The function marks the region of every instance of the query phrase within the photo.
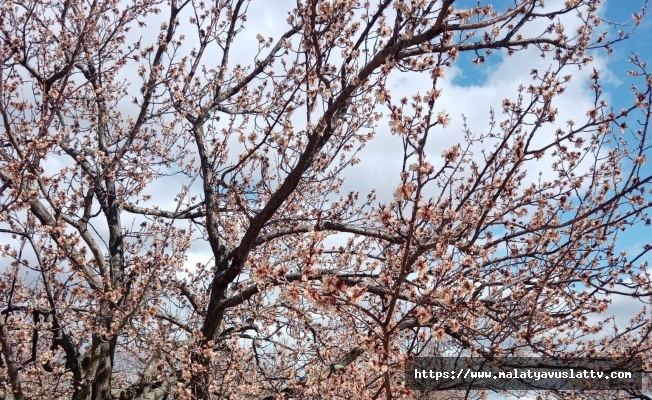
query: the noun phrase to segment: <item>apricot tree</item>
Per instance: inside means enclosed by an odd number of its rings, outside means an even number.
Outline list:
[[[99,1],[2,0],[0,10],[0,238],[1,399],[91,399],[412,398],[402,379],[405,361],[434,348],[475,356],[636,356],[648,351],[651,324],[646,310],[616,331],[600,315],[616,297],[642,305],[652,294],[645,261],[650,245],[622,254],[618,234],[649,223],[651,170],[645,168],[652,79],[641,60],[632,57],[633,98],[629,108],[613,109],[604,98],[598,68],[581,84],[593,93],[592,105],[571,120],[560,120],[558,103],[579,71],[592,71],[592,60],[629,36],[600,17],[601,0],[477,2],[446,0],[302,0],[274,3],[274,37],[264,37],[250,21],[272,2],[236,0]],[[486,127],[445,128],[460,116],[446,112],[446,73],[460,64],[478,69],[493,57],[514,57],[522,52],[544,58],[550,67],[532,70],[530,78],[489,111]],[[393,152],[400,165],[394,176],[377,176],[377,187],[392,183],[394,196],[342,189],[354,173],[363,147],[389,138],[399,144]],[[392,77],[417,76],[421,85],[404,98],[392,94]],[[439,147],[442,137],[455,137],[453,146]]]

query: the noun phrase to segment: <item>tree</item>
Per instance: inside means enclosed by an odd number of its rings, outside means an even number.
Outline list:
[[[414,395],[403,385],[403,367],[408,359],[440,346],[467,355],[632,356],[648,353],[651,324],[645,310],[627,326],[613,331],[597,316],[617,296],[645,303],[652,292],[645,262],[650,246],[619,255],[618,232],[649,223],[651,170],[645,169],[652,78],[641,61],[632,57],[637,83],[629,109],[613,110],[604,99],[597,67],[590,78],[595,104],[572,121],[558,121],[557,103],[577,72],[588,70],[595,55],[630,36],[600,19],[600,0],[548,1],[478,2],[381,0],[373,2],[312,0],[283,3],[287,11],[281,34],[265,38],[246,22],[262,3],[240,0],[0,1],[0,110],[3,128],[0,150],[1,311],[0,328],[2,399],[92,399],[409,398]],[[535,50],[550,63],[490,112],[490,124],[482,130],[444,131],[453,117],[443,110],[445,73],[458,63],[480,64],[497,54],[504,57]],[[402,144],[394,198],[341,190],[365,145],[390,136]],[[417,75],[424,87],[404,98],[392,97],[390,78]],[[454,135],[456,144],[435,154],[432,150],[441,135]]]

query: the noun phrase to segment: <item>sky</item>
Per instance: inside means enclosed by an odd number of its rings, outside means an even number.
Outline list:
[[[443,91],[441,101],[436,105],[447,112],[452,120],[451,126],[440,132],[429,152],[435,155],[460,141],[464,117],[471,129],[480,131],[488,125],[490,108],[499,109],[503,99],[515,95],[517,86],[530,80],[530,70],[534,68],[545,69],[550,61],[541,59],[536,51],[520,52],[510,57],[496,52],[480,66],[471,65],[464,56],[450,69],[440,87]],[[632,67],[627,60],[634,51],[643,59],[652,61],[652,54],[648,41],[652,36],[652,22],[647,18],[636,30],[630,39],[614,46],[614,52],[609,57],[604,51],[594,52],[595,62],[588,68],[574,71],[572,83],[566,93],[558,99],[557,107],[560,111],[559,121],[563,123],[574,116],[584,116],[592,103],[593,95],[588,87],[590,70],[595,67],[600,73],[606,98],[616,110],[631,101],[630,82],[624,74]],[[358,155],[361,162],[347,172],[342,192],[359,191],[362,199],[368,191],[376,190],[379,201],[390,198],[398,181],[391,178],[397,177],[400,170],[401,156],[394,150],[401,144],[400,139],[382,130],[382,123],[375,137]],[[250,37],[259,32],[264,36],[278,36],[278,27],[275,21],[284,20],[282,7],[276,7],[277,3],[288,3],[271,1],[266,3],[252,3],[248,25],[256,29],[252,31],[245,30],[244,34]],[[606,2],[601,11],[604,20],[622,24],[622,29],[626,31],[633,27],[632,14],[641,10],[642,1],[630,0],[621,1],[611,0]],[[389,85],[394,99],[425,90],[423,83],[417,77],[404,74],[390,77]],[[615,300],[604,315],[613,315],[619,325],[624,324],[641,307],[620,296]],[[642,227],[622,234],[619,241],[619,249],[637,248],[645,241],[649,241],[649,233]],[[251,54],[242,48],[235,60],[242,58],[243,62],[251,58]],[[195,261],[202,259],[202,252],[194,252],[191,258]],[[514,3],[510,1],[498,1],[498,6]],[[557,4],[560,0],[547,0],[547,4]],[[457,2],[463,4],[476,2],[469,0]],[[546,171],[546,163],[541,163],[541,170]]]
[[[452,117],[452,123],[437,139],[438,148],[431,151],[435,153],[458,142],[464,117],[471,128],[479,130],[488,123],[490,108],[499,109],[503,98],[514,94],[517,86],[530,80],[529,73],[532,68],[545,69],[550,60],[543,60],[533,50],[509,57],[495,52],[483,65],[477,66],[465,61],[464,57],[453,67],[443,84],[442,103],[437,103]],[[559,121],[563,122],[575,115],[584,116],[593,101],[593,94],[588,88],[588,76],[594,66],[601,74],[604,94],[616,111],[631,101],[630,82],[625,74],[632,67],[627,59],[635,52],[643,59],[652,62],[652,51],[648,41],[652,36],[652,23],[648,17],[634,32],[631,38],[614,46],[612,55],[608,55],[603,50],[594,54],[595,60],[591,67],[575,72],[569,89],[558,101],[557,106],[560,111]],[[400,168],[400,157],[393,157],[395,147],[400,144],[399,138],[386,135],[379,131],[378,137],[367,146],[358,156],[362,161],[347,177],[343,191],[359,189],[363,195],[366,190],[376,189],[380,198],[390,196],[394,188],[388,177],[396,176]],[[632,13],[641,11],[642,1],[613,1],[607,1],[601,12],[604,20],[624,25],[620,28],[626,31],[633,27]],[[617,297],[604,315],[597,317],[614,316],[616,324],[622,326],[639,310],[641,305],[624,297]],[[626,232],[619,237],[618,247],[623,250],[640,248],[644,242],[651,242],[649,228],[639,227]],[[389,81],[396,99],[411,93],[423,86],[418,80],[403,76]],[[636,121],[629,121],[630,126],[634,126]],[[378,180],[379,175],[383,177],[382,182]],[[546,3],[559,3],[550,0]],[[501,395],[492,398],[505,398]],[[546,168],[542,162],[542,170]]]
[[[443,91],[441,101],[436,106],[446,111],[452,119],[451,125],[440,133],[429,152],[437,157],[443,150],[461,141],[461,135],[464,119],[472,130],[481,131],[487,127],[491,108],[499,110],[503,99],[515,96],[517,87],[524,82],[530,82],[530,69],[546,69],[551,61],[539,58],[537,50],[530,50],[507,56],[498,52],[487,58],[484,64],[475,67],[465,55],[449,70],[440,87]],[[584,116],[592,103],[593,95],[588,87],[590,70],[595,67],[601,74],[605,96],[616,110],[631,101],[630,82],[624,74],[632,67],[627,60],[634,51],[643,59],[652,61],[652,52],[648,45],[648,39],[652,37],[652,22],[648,18],[638,27],[629,40],[615,45],[613,53],[609,57],[603,50],[593,53],[595,59],[591,67],[573,71],[572,81],[566,93],[558,99],[556,104],[560,111],[559,120],[561,124],[574,116]],[[371,190],[377,190],[379,202],[390,198],[396,186],[402,158],[395,151],[401,140],[384,130],[381,123],[375,138],[358,155],[361,162],[346,173],[342,192],[359,191],[362,197]],[[241,34],[242,43],[251,43],[257,33],[277,38],[285,27],[286,11],[291,2],[278,0],[261,2],[253,1],[249,7],[248,19],[245,30]],[[632,14],[641,11],[642,0],[608,0],[600,12],[604,20],[623,25],[622,30],[629,31],[633,26]],[[417,76],[403,75],[392,75],[388,83],[394,98],[425,90],[423,83]],[[634,312],[640,309],[640,305],[634,305],[623,298],[617,298],[606,313],[614,316],[618,323],[625,323]],[[649,233],[642,227],[622,234],[618,243],[621,249],[637,248],[644,241],[649,241]],[[187,265],[209,261],[208,248],[205,244],[197,243],[189,253]],[[234,46],[233,63],[249,64],[253,56],[251,46]],[[153,190],[163,194],[169,192],[169,182],[162,181],[154,184]],[[499,8],[513,4],[513,1],[502,0],[491,2]],[[461,0],[458,7],[476,4],[474,0]],[[561,0],[547,0],[547,4],[552,5],[562,2]],[[541,162],[541,171],[546,171],[546,164]],[[565,25],[572,26],[573,17]],[[342,235],[341,242],[347,239]]]
[[[446,149],[463,140],[462,133],[464,121],[474,133],[486,131],[491,109],[496,110],[498,117],[503,98],[515,98],[517,86],[530,81],[530,71],[534,68],[544,71],[551,61],[541,58],[536,50],[532,49],[509,56],[496,51],[479,66],[471,64],[468,56],[463,55],[447,72],[439,87],[443,95],[436,105],[437,110],[444,110],[451,117],[451,126],[436,132],[436,138],[430,142],[427,151],[435,160]],[[592,94],[588,88],[588,76],[594,66],[602,76],[606,97],[616,110],[631,100],[630,82],[624,74],[631,67],[627,61],[632,52],[638,53],[642,59],[652,60],[652,52],[647,43],[652,34],[652,21],[648,17],[637,29],[630,40],[616,45],[610,57],[603,50],[595,53],[595,60],[591,67],[573,71],[573,79],[566,92],[557,99],[560,124],[576,115],[584,116],[592,101]],[[373,189],[377,192],[379,201],[390,199],[398,182],[402,154],[397,154],[396,149],[401,143],[400,138],[390,135],[381,120],[376,136],[358,155],[361,162],[346,171],[342,192],[359,191],[362,198]],[[250,64],[255,52],[251,45],[256,42],[256,35],[279,37],[285,26],[286,11],[292,8],[293,2],[288,0],[253,1],[248,7],[248,19],[244,29],[238,36],[238,45],[233,46],[233,53],[230,63]],[[603,19],[623,25],[622,30],[628,31],[633,27],[632,14],[641,10],[644,0],[607,0],[601,11]],[[394,99],[425,91],[423,78],[415,74],[391,74],[388,84]],[[175,205],[169,188],[181,184],[176,176],[152,182],[148,191],[159,206],[167,210]],[[148,17],[148,26],[133,31],[127,42],[140,36],[144,44],[150,42],[158,33],[157,27],[167,16],[163,14]],[[635,247],[648,238],[644,228],[625,232],[619,245],[624,249]],[[204,243],[196,243],[190,251],[187,264],[191,266],[198,262],[209,262],[209,247]],[[499,0],[490,2],[498,9],[514,4],[513,0]],[[457,0],[457,8],[476,5],[477,0]],[[54,170],[62,167],[54,156],[45,164]],[[190,40],[178,51],[189,53],[193,45]],[[134,81],[134,71],[124,70],[125,78]],[[554,6],[564,0],[547,0],[545,4]],[[541,161],[541,170],[531,172],[546,172],[546,163]],[[195,182],[195,193],[200,194],[200,181]],[[574,19],[571,15],[565,25],[572,27]],[[140,86],[134,83],[131,90],[137,92]],[[192,32],[188,32],[187,37],[192,38]]]
[[[542,60],[534,51],[518,53],[511,57],[498,53],[491,56],[480,66],[474,66],[463,56],[447,73],[446,79],[442,83],[442,100],[437,106],[448,113],[452,120],[451,125],[440,133],[429,152],[435,155],[460,141],[464,117],[472,130],[482,130],[487,126],[490,108],[499,109],[504,98],[515,95],[517,86],[530,80],[529,73],[532,68],[546,68],[548,60]],[[401,158],[396,156],[395,148],[401,141],[380,128],[376,138],[365,147],[358,156],[362,161],[348,172],[342,192],[361,191],[361,197],[373,189],[377,191],[379,200],[390,198],[398,181],[390,179],[399,175]],[[604,90],[609,101],[616,109],[630,101],[630,82],[624,75],[631,67],[627,60],[633,52],[638,53],[642,59],[652,61],[652,51],[648,43],[652,35],[652,19],[648,18],[636,29],[631,39],[615,46],[611,57],[598,51],[594,65],[604,78]],[[242,34],[243,40],[251,43],[257,33],[267,36],[279,37],[279,30],[285,27],[285,11],[288,1],[252,1],[247,27]],[[592,100],[587,84],[590,68],[575,72],[573,82],[566,94],[559,99],[560,121],[564,121],[574,115],[584,115]],[[601,11],[603,19],[622,24],[625,31],[633,27],[632,14],[639,11],[644,1],[634,0],[608,0]],[[412,75],[391,76],[389,84],[396,99],[423,89],[423,83]],[[644,227],[625,232],[620,238],[619,247],[623,249],[635,248],[650,240],[650,234]],[[626,322],[633,310],[639,310],[621,297],[611,305],[607,313],[616,317],[618,322]],[[207,263],[210,258],[208,245],[197,242],[188,254],[187,265],[191,266],[198,262]],[[170,181],[162,180],[149,188],[155,199],[169,198]],[[233,62],[249,63],[252,57],[251,48],[246,46],[235,46]],[[498,6],[513,4],[513,1],[501,0],[492,2]],[[476,4],[474,0],[460,0],[458,4]],[[561,0],[546,0],[552,4]],[[157,30],[149,28],[155,36]],[[279,27],[278,21],[284,21]]]
[[[612,54],[608,56],[603,52],[597,54],[597,59],[594,65],[601,73],[604,92],[611,105],[617,110],[631,101],[630,82],[625,75],[633,67],[627,60],[635,53],[642,59],[652,63],[652,48],[649,41],[652,37],[652,21],[649,17],[640,24],[627,41],[614,45]],[[472,97],[481,99],[482,104],[500,104],[500,97],[504,94],[501,89],[517,83],[523,78],[523,72],[536,64],[535,60],[514,63],[507,57],[498,56],[489,58],[483,67],[476,67],[469,63],[458,63],[459,70],[454,76],[451,89],[459,94],[468,90],[473,93]],[[641,11],[642,1],[606,1],[601,11],[602,19],[623,25],[623,31],[633,26],[632,14]],[[624,297],[614,297],[612,304],[602,317],[613,315],[616,324],[622,326],[640,309],[640,304]],[[643,243],[652,243],[652,236],[649,228],[640,226],[619,236],[618,244],[621,250],[640,249]],[[588,93],[577,90],[571,93],[564,102],[565,106],[582,104],[589,100],[587,97]],[[459,110],[475,116],[483,111],[477,108],[471,111]],[[490,395],[492,399],[506,398],[501,395]],[[649,254],[640,262],[652,260]],[[530,393],[521,398],[535,398]],[[648,160],[652,159],[652,152],[648,151]],[[629,121],[630,126],[634,126],[636,121]]]

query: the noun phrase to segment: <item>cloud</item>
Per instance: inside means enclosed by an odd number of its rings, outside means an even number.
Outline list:
[[[499,51],[486,58],[487,64],[476,66],[469,63],[470,55],[461,56],[457,63],[446,71],[446,77],[436,86],[443,91],[435,107],[435,114],[443,109],[453,121],[446,129],[438,127],[431,133],[427,150],[431,161],[439,159],[442,151],[459,142],[464,142],[463,131],[464,116],[470,130],[477,134],[489,132],[490,111],[495,110],[498,123],[505,117],[501,112],[502,101],[507,98],[514,101],[519,86],[532,84],[531,70],[543,72],[555,67],[556,62],[549,53],[546,58],[541,58],[541,51],[532,46],[509,57],[504,51]],[[345,190],[359,190],[364,193],[376,188],[380,200],[388,200],[397,184],[401,165],[401,140],[390,135],[387,120],[382,120],[378,128],[376,138],[360,154],[361,163],[347,172]],[[550,143],[554,130],[567,128],[566,122],[571,119],[577,123],[585,120],[587,111],[593,108],[595,94],[589,87],[589,78],[594,68],[600,73],[602,83],[618,81],[610,69],[613,65],[613,59],[608,58],[603,50],[597,50],[590,53],[594,61],[586,67],[570,66],[564,69],[562,75],[571,75],[571,80],[563,94],[556,97],[553,104],[559,112],[555,123],[544,126],[534,138],[530,148],[536,148]],[[432,86],[428,74],[396,73],[390,77],[388,84],[395,100],[404,96],[409,98],[416,93],[422,94]],[[525,183],[533,182],[542,172],[544,180],[554,178],[555,172],[550,167],[553,161],[549,156],[527,166],[529,177]],[[551,22],[545,18],[528,22],[524,28],[524,37],[535,37],[542,33]],[[574,13],[564,15],[557,21],[565,26],[565,32],[572,36],[581,23]],[[478,162],[482,165],[482,160],[479,156],[481,148],[490,149],[492,143],[485,140],[483,144],[472,148]],[[575,173],[587,172],[592,160],[587,159]],[[546,2],[546,6],[551,9],[563,6],[563,1]],[[603,97],[611,104],[610,94],[604,92]]]
[[[426,150],[434,165],[441,164],[440,156],[443,151],[458,143],[464,143],[464,122],[476,135],[489,132],[491,111],[495,111],[498,122],[505,118],[501,113],[503,99],[516,100],[519,86],[532,83],[531,70],[545,71],[550,68],[551,57],[544,59],[540,57],[540,52],[533,48],[500,59],[491,69],[481,84],[467,85],[460,77],[475,73],[484,67],[458,64],[447,70],[447,75],[436,87],[442,90],[440,99],[435,103],[435,115],[440,111],[445,111],[452,120],[449,127],[436,127],[430,134]],[[358,190],[364,193],[376,188],[380,199],[388,200],[398,182],[403,153],[400,137],[390,135],[387,120],[381,120],[375,138],[359,155],[361,163],[347,171],[345,190]],[[563,94],[556,97],[553,105],[559,112],[556,123],[546,126],[538,132],[532,144],[532,148],[548,143],[557,128],[564,128],[569,119],[581,121],[593,104],[593,93],[587,89],[591,68],[569,67],[566,73],[573,75]],[[416,94],[423,94],[433,86],[428,74],[402,73],[391,75],[388,83],[393,99],[410,98]],[[543,159],[531,171],[532,176],[539,171],[551,174],[550,161]],[[479,156],[481,148],[490,149],[492,142],[486,141],[481,145],[476,145],[471,149]],[[597,57],[591,66],[603,71],[605,64],[603,58]],[[480,156],[476,161],[481,162]]]

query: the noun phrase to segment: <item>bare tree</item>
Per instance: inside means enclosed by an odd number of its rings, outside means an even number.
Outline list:
[[[613,111],[603,98],[598,69],[592,74],[593,105],[572,121],[558,121],[558,102],[577,70],[590,68],[594,55],[629,37],[599,18],[600,0],[483,2],[462,9],[453,0],[303,1],[287,4],[286,20],[275,21],[282,31],[276,37],[257,36],[247,20],[262,2],[239,0],[98,1],[0,0],[0,142],[0,295],[1,399],[90,399],[413,398],[403,381],[404,363],[436,342],[455,352],[490,358],[500,355],[574,356],[639,356],[649,351],[650,319],[645,312],[612,333],[598,316],[616,295],[644,304],[652,293],[644,262],[651,246],[620,255],[617,233],[649,222],[651,172],[645,169],[652,78],[642,62],[632,57],[635,85],[631,107]],[[495,52],[505,56],[533,50],[550,62],[492,110],[484,130],[444,131],[453,116],[442,109],[444,73],[457,63],[481,64]],[[390,134],[403,145],[395,151],[401,162],[393,198],[341,190],[361,148]],[[406,98],[392,96],[389,78],[419,75],[423,87]],[[434,154],[438,135],[455,135],[457,144]]]

